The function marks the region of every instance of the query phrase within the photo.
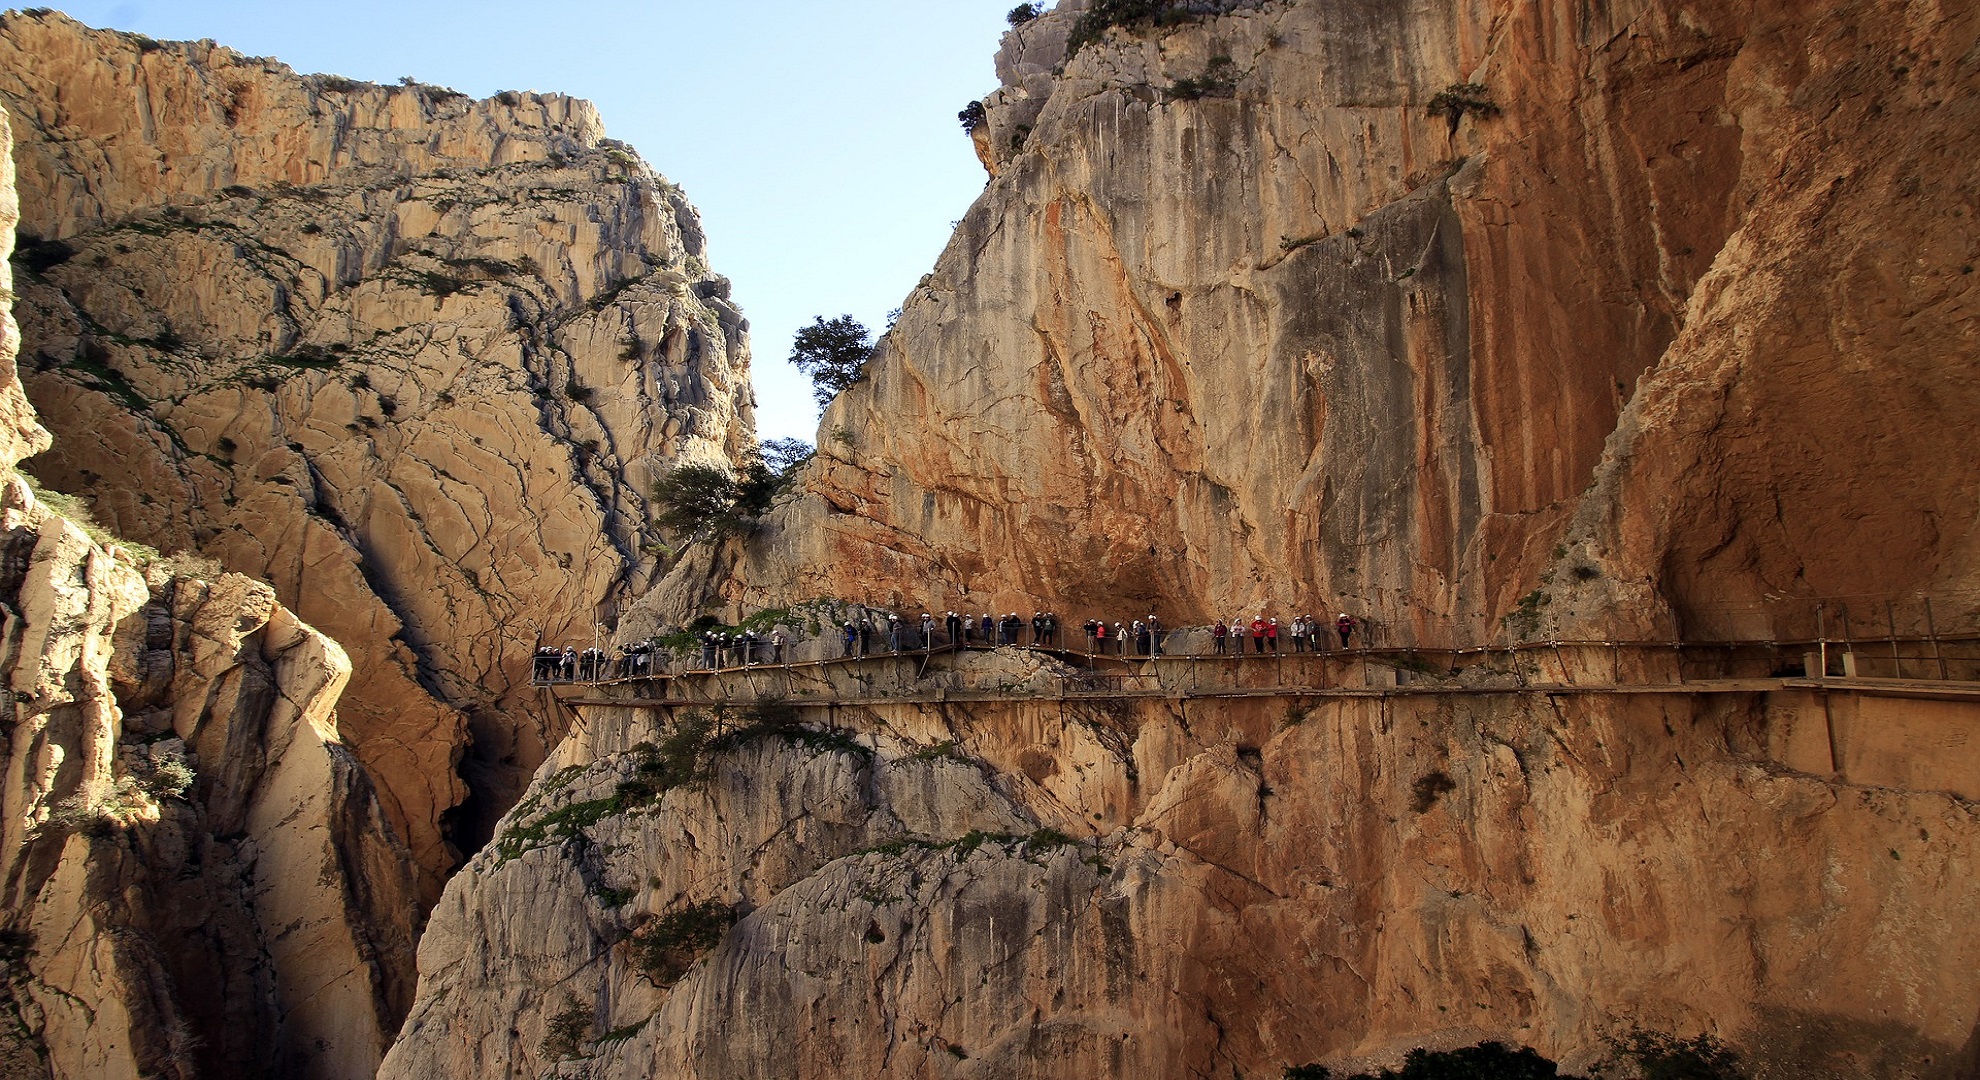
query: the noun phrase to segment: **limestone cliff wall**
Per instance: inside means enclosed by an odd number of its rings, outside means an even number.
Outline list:
[[[380,1076],[542,1076],[563,1057],[593,1076],[1275,1077],[1289,1064],[1393,1061],[1405,1048],[1496,1039],[1532,1046],[1578,1070],[1604,1059],[1634,1029],[1710,1035],[1739,1050],[1752,1076],[1952,1077],[1971,1067],[1979,988],[1971,865],[1980,823],[1970,802],[1946,793],[1850,783],[1787,768],[1771,752],[1781,722],[1766,694],[1572,696],[1487,692],[1287,699],[840,706],[831,717],[871,752],[764,739],[717,758],[707,783],[639,802],[641,749],[668,736],[653,713],[591,706],[497,841],[452,882],[420,946],[420,996]],[[638,946],[653,916],[708,899],[737,906],[741,918],[677,985],[662,989],[641,973]],[[584,1035],[562,1046],[544,1043],[557,1016]]]
[[[378,86],[309,75],[207,43],[159,43],[45,14],[9,14],[0,25],[0,98],[17,111],[26,251],[20,310],[30,344],[23,365],[28,392],[59,441],[29,465],[49,485],[88,496],[107,526],[166,550],[196,550],[275,587],[283,604],[351,649],[355,675],[340,707],[341,731],[374,779],[391,822],[414,852],[429,903],[462,847],[479,843],[557,735],[529,700],[527,654],[538,638],[584,640],[656,567],[642,496],[656,472],[679,459],[730,461],[753,439],[744,323],[707,259],[697,215],[679,191],[608,139],[589,103],[553,95],[506,94],[480,102],[432,86]]]
[[[420,919],[410,856],[386,821],[369,779],[340,738],[332,710],[351,669],[341,649],[275,603],[270,587],[231,574],[214,581],[161,577],[148,604],[143,583],[104,652],[80,662],[74,673],[115,690],[91,725],[14,727],[14,752],[65,759],[93,741],[114,752],[94,787],[8,787],[10,803],[40,795],[15,818],[4,905],[13,944],[7,975],[17,1020],[15,1049],[39,1044],[43,1075],[52,1077],[285,1075],[352,1079],[372,1075],[412,995],[411,947]],[[27,627],[47,624],[32,576],[13,597]],[[77,532],[68,541],[84,552],[94,548]]]
[[[394,834],[367,776],[337,732],[333,708],[352,669],[341,648],[276,603],[272,589],[234,574],[203,581],[154,562],[142,570],[128,549],[102,542],[42,502],[13,470],[20,455],[46,449],[49,441],[12,377],[17,336],[10,314],[0,318],[0,622],[0,662],[8,688],[0,704],[0,1075],[23,1077],[371,1076],[411,997],[410,945],[420,917],[410,854]],[[0,109],[0,257],[13,247],[12,151],[6,112]],[[0,292],[9,284],[8,263],[0,260]]]
[[[1607,605],[1558,594],[1561,612],[1598,612],[1584,629],[1669,632],[1673,609],[1757,596],[1971,590],[1976,507],[1939,463],[1972,457],[1973,381],[1951,376],[1973,358],[1969,171],[1953,166],[1972,126],[1974,14],[1932,2],[1523,4],[1429,0],[1416,4],[1270,2],[1184,26],[1117,31],[1065,58],[1072,3],[1010,32],[977,144],[995,175],[883,344],[868,377],[828,409],[805,495],[773,518],[749,548],[688,572],[649,601],[658,622],[693,608],[706,594],[741,610],[815,596],[986,609],[1136,610],[1155,605],[1172,624],[1267,602],[1283,612],[1342,603],[1403,635],[1476,641],[1502,633],[1499,618],[1573,561]],[[1479,83],[1478,108],[1432,116],[1437,94]]]

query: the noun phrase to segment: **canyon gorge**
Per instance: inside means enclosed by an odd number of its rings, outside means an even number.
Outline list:
[[[1408,1052],[1502,1041],[1586,1075],[1641,1075],[1644,1045],[1722,1047],[1745,1077],[1980,1077],[1980,516],[1976,298],[1980,12],[1939,2],[1066,0],[1015,13],[970,133],[987,184],[763,516],[694,544],[659,526],[654,482],[684,463],[742,469],[756,445],[747,325],[690,203],[574,98],[308,76],[209,42],[158,42],[37,9],[0,16],[0,100],[10,121],[0,220],[19,218],[0,359],[0,580],[6,667],[0,1075],[31,1077],[1273,1077],[1395,1067]],[[1116,661],[1010,648],[814,664],[848,607],[1141,613],[1188,630],[1237,611],[1352,610],[1382,650],[1257,661]],[[688,674],[596,687],[532,687],[537,641],[643,639],[753,618],[807,640],[795,668]],[[1888,618],[1886,659],[1828,620]]]

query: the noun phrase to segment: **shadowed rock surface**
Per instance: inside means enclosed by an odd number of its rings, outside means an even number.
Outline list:
[[[154,559],[142,569],[132,551],[92,534],[38,497],[13,470],[18,455],[49,446],[13,376],[17,333],[10,313],[0,313],[0,468],[0,644],[8,690],[0,703],[0,977],[0,1073],[10,1077],[370,1077],[408,1005],[413,987],[410,952],[420,919],[411,856],[394,834],[367,775],[338,733],[333,707],[352,670],[343,650],[279,605],[270,587],[232,574],[201,580]],[[0,255],[11,251],[15,206],[8,116],[0,109]],[[0,263],[0,292],[11,286],[10,263]]]

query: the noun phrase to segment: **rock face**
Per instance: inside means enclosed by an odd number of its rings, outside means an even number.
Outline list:
[[[128,551],[104,544],[40,501],[13,469],[19,456],[49,445],[12,376],[17,339],[10,315],[0,322],[0,468],[0,645],[8,691],[0,703],[0,948],[0,1073],[12,1077],[370,1076],[411,997],[409,954],[419,918],[410,855],[395,837],[368,779],[337,731],[333,708],[352,669],[341,648],[276,603],[272,588],[233,574],[206,581],[175,575],[158,562],[142,574]],[[0,111],[0,255],[12,248],[12,148],[4,111]],[[0,262],[0,291],[9,291],[8,263]]]
[[[1196,3],[1187,25],[1117,29],[1067,55],[1083,4],[1067,3],[1007,35],[976,146],[993,178],[855,386],[829,407],[805,488],[746,542],[694,555],[641,603],[635,625],[665,624],[708,605],[743,613],[821,596],[914,609],[1157,611],[1173,626],[1261,603],[1310,610],[1340,601],[1403,638],[1473,644],[1510,632],[1652,641],[1694,634],[1716,607],[1807,597],[1974,596],[1980,495],[1954,463],[1975,459],[1974,170],[1961,167],[1980,99],[1980,14],[1929,3]],[[1948,755],[1959,734],[1906,743],[1908,729],[1973,706],[1887,699],[1847,746],[1825,690],[1811,723],[1776,693],[1533,694],[1479,685],[1446,693],[1343,693],[1312,699],[896,705],[818,709],[872,752],[751,747],[722,758],[705,786],[636,802],[653,714],[596,707],[507,828],[514,857],[485,856],[452,884],[421,950],[421,994],[382,1074],[808,1076],[1275,1076],[1288,1065],[1391,1063],[1407,1047],[1502,1039],[1590,1068],[1634,1029],[1724,1039],[1759,1077],[1967,1077],[1980,1067],[1971,862],[1980,837],[1969,786],[1865,778],[1850,763]],[[735,907],[739,921],[670,989],[638,973],[657,924],[707,898]],[[504,949],[547,961],[504,968]]]
[[[1972,131],[1974,17],[1901,0],[1789,3],[1432,3],[1269,3],[1174,28],[1119,29],[1065,58],[1073,4],[1008,34],[978,144],[995,174],[857,385],[829,408],[806,493],[707,575],[719,600],[742,611],[815,596],[986,609],[1139,610],[1154,604],[1174,624],[1262,602],[1313,610],[1338,600],[1409,637],[1479,642],[1564,559],[1596,575],[1553,590],[1561,619],[1621,597],[1631,629],[1665,627],[1695,606],[1748,597],[1969,591],[1975,584],[1976,496],[1939,463],[1972,458],[1973,381],[1953,375],[1974,353],[1970,171],[1952,166]],[[686,573],[649,602],[657,623],[699,604],[705,583]]]
[[[706,258],[698,217],[679,191],[608,139],[588,103],[552,95],[506,93],[482,102],[429,85],[385,87],[308,75],[206,43],[168,43],[86,28],[57,14],[12,14],[0,22],[0,96],[19,117],[27,387],[58,443],[30,466],[49,485],[88,496],[107,526],[165,550],[195,550],[275,587],[282,604],[349,647],[355,671],[340,708],[341,728],[418,863],[421,895],[430,903],[462,847],[478,844],[557,735],[531,706],[527,655],[538,638],[587,641],[626,591],[643,588],[656,563],[642,497],[655,473],[676,460],[732,461],[753,439],[744,324]]]
[[[1289,705],[1285,700],[840,706],[833,715],[859,742],[763,738],[716,757],[705,783],[640,798],[649,756],[672,732],[647,711],[591,707],[492,845],[452,881],[420,945],[421,993],[380,1077],[565,1075],[1083,1077],[1277,1076],[1287,1065],[1391,1060],[1406,1047],[1507,1039],[1583,1069],[1635,1029],[1711,1034],[1738,1048],[1754,1076],[1955,1077],[1971,1066],[1980,898],[1969,872],[1980,828],[1972,803],[1948,794],[1846,784],[1786,769],[1768,757],[1773,705],[1765,694],[1572,697],[1490,692],[1470,695],[1368,695]],[[671,988],[645,974],[658,915],[712,899],[740,916]]]

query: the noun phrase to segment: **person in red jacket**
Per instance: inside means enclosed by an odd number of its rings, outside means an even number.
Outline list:
[[[1267,624],[1263,615],[1259,612],[1250,623],[1250,627],[1255,653],[1262,654],[1265,650],[1265,640]]]
[[[1343,612],[1337,617],[1336,628],[1340,638],[1343,649],[1347,649],[1357,621],[1350,614]]]
[[[1219,617],[1211,629],[1213,640],[1213,647],[1215,654],[1221,655],[1225,654],[1229,629],[1226,623]]]
[[[1279,649],[1279,637],[1280,629],[1275,617],[1268,620],[1265,633],[1267,646],[1270,652],[1276,654]]]

